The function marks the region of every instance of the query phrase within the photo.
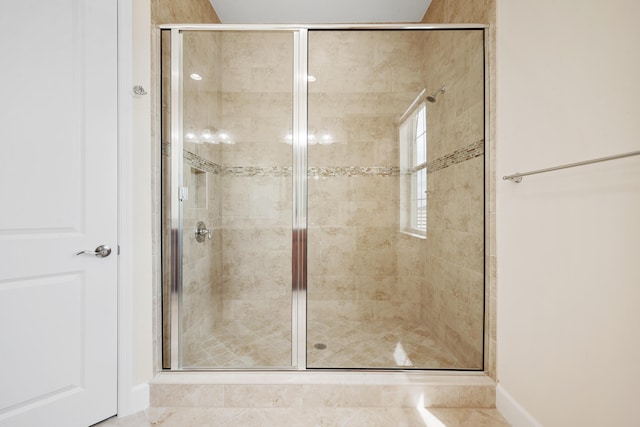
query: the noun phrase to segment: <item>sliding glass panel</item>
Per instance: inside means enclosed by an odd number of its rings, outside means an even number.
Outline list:
[[[292,367],[292,287],[291,283],[292,213],[291,141],[286,136],[292,132],[293,36],[291,32],[183,31],[182,74],[182,113],[183,169],[180,187],[182,222],[182,280],[180,315],[181,368],[263,368]]]
[[[309,127],[307,367],[318,368],[483,369],[484,254],[484,92],[483,31],[479,30],[401,30],[391,31],[309,30],[309,64],[308,117]]]

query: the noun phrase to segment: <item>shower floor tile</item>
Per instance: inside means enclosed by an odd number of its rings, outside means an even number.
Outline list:
[[[428,329],[403,321],[362,321],[326,320],[321,322],[309,321],[307,352],[307,366],[313,368],[425,368],[429,369],[448,368],[460,368],[456,356],[435,339]],[[327,347],[323,349],[316,348],[316,344],[323,344]]]
[[[351,321],[336,319],[337,320],[308,321],[307,364],[308,368],[367,368],[378,369],[391,368],[414,369],[463,369],[455,355],[438,341],[427,328],[403,321]],[[285,368],[291,366],[291,331],[284,326],[276,327],[268,322],[252,321],[225,321],[215,328],[209,338],[199,343],[196,350],[183,355],[183,367],[188,368]]]

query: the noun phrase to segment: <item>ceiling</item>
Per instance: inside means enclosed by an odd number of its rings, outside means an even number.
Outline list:
[[[222,23],[227,24],[256,24],[260,23],[269,24],[324,24],[347,23],[411,23],[420,22],[432,0],[210,0]]]

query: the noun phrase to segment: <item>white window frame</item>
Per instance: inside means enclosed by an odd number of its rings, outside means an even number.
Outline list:
[[[416,237],[426,238],[427,232],[427,141],[426,114],[426,101],[412,104],[414,108],[410,108],[408,112],[404,114],[402,120],[399,124],[399,137],[401,165],[400,189],[401,193],[400,208],[400,231]]]

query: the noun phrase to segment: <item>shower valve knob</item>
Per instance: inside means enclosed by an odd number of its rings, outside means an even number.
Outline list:
[[[205,235],[207,239],[211,239],[212,238],[211,231],[207,229],[207,228],[204,222],[201,221],[197,223],[195,231],[195,235],[196,239],[199,242],[203,242],[205,239]]]
[[[199,235],[209,237],[207,238],[211,239],[211,231],[207,230],[198,230],[197,232]]]

